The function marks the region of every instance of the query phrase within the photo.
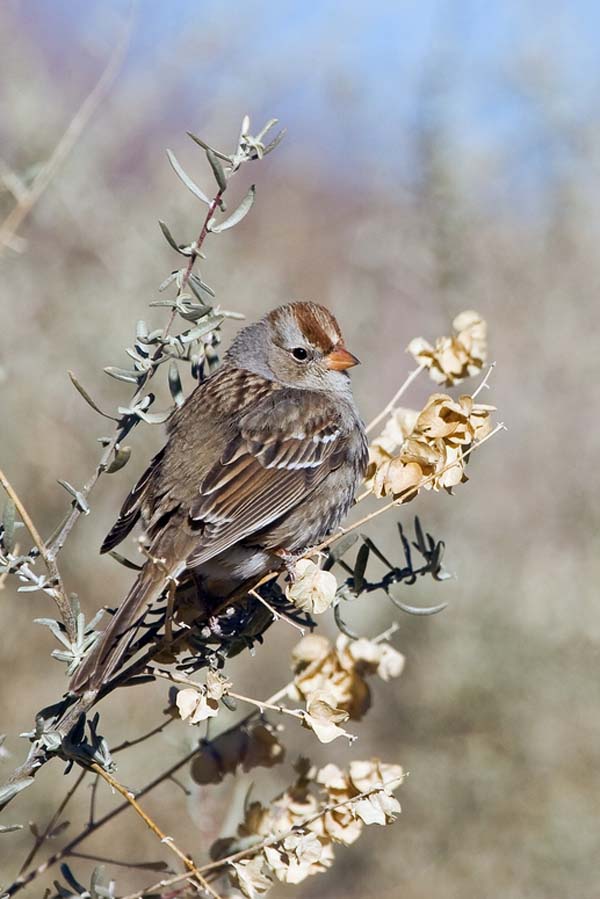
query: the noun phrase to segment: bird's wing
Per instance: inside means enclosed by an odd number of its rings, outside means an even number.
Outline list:
[[[148,467],[130,492],[125,500],[115,523],[103,541],[100,552],[105,553],[111,550],[123,540],[131,531],[139,519],[143,508],[152,490],[153,483],[165,453],[164,447],[151,461]]]
[[[347,447],[348,432],[336,403],[312,392],[284,388],[266,396],[241,416],[235,433],[218,460],[203,479],[198,494],[189,507],[189,524],[198,531],[198,540],[187,560],[188,567],[197,566],[219,554],[238,542],[257,533],[287,514],[335,469],[342,463]]]

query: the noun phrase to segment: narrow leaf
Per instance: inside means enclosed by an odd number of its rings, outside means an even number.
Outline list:
[[[238,207],[230,216],[220,223],[211,227],[212,233],[219,233],[233,227],[241,221],[249,212],[254,202],[256,192],[255,185],[252,185]]]
[[[287,129],[283,128],[270,143],[266,146],[263,152],[263,156],[267,155],[271,152],[280,144],[284,137],[286,133]]]
[[[172,248],[177,252],[183,255],[181,250],[171,233],[166,223],[159,219],[159,225],[165,238]]]
[[[167,149],[166,152],[170,163],[175,172],[187,188],[199,199],[208,205],[210,205],[210,200],[196,184],[187,174],[183,169],[170,149]]]
[[[99,407],[79,382],[72,371],[68,369],[68,375],[72,383],[75,388],[90,407],[99,414],[104,417],[114,421],[118,421],[118,418],[102,411]]]
[[[144,373],[135,371],[122,369],[112,366],[108,366],[103,369],[108,375],[118,380],[137,384],[144,376]]]
[[[3,834],[16,831],[23,829],[24,825],[20,824],[10,824],[6,825],[0,825],[0,834]]]
[[[214,290],[199,277],[196,273],[191,273],[188,284],[199,300],[205,301],[203,295],[205,292],[212,298],[216,297]]]
[[[123,446],[118,448],[112,461],[106,469],[105,468],[106,473],[114,473],[125,467],[131,456],[131,447],[127,446]]]
[[[227,186],[227,180],[222,165],[214,151],[209,148],[206,151],[206,155],[209,162],[218,185],[221,192],[225,191]]]
[[[210,151],[217,157],[225,162],[230,163],[231,161],[230,157],[211,147],[202,140],[202,139],[190,132],[186,132],[189,137],[206,151]]]

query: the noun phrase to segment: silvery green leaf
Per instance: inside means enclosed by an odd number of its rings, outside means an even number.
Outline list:
[[[24,829],[22,828],[25,826],[21,824],[9,824],[5,825],[0,825],[0,834],[4,834]]]
[[[53,619],[38,618],[33,620],[33,622],[48,627],[56,638],[68,649],[72,646],[70,642],[64,633],[60,623]]]
[[[90,881],[90,892],[92,899],[101,899],[97,889],[102,887],[102,882],[104,878],[104,866],[98,865],[93,870]]]
[[[246,316],[242,313],[238,312],[224,309],[219,306],[215,307],[216,313],[224,318],[227,318],[235,320],[244,320]]]
[[[256,137],[256,140],[262,142],[264,137],[273,126],[278,123],[279,120],[276,118],[272,118],[267,122],[263,128]]]
[[[209,162],[218,185],[221,192],[225,191],[227,187],[227,181],[223,167],[218,157],[212,149],[208,148],[206,150],[206,155]]]
[[[177,277],[179,271],[174,271],[160,284],[158,288],[159,292],[164,291]]]
[[[162,424],[169,418],[172,413],[172,410],[167,410],[163,412],[152,413],[148,413],[139,409],[135,412],[140,419],[148,424]]]
[[[123,446],[116,449],[114,458],[108,467],[105,469],[106,473],[114,473],[125,467],[131,456],[131,447],[127,446]]]
[[[187,174],[183,169],[170,149],[167,149],[166,152],[170,163],[175,172],[187,188],[199,199],[209,206],[211,201]]]
[[[171,361],[169,365],[168,374],[168,382],[171,395],[177,406],[183,405],[185,398],[183,392],[182,384],[177,365],[174,361]]]
[[[250,127],[250,118],[247,114],[243,118],[240,131],[240,143],[244,136],[248,135]]]
[[[269,144],[264,148],[263,155],[264,156],[268,155],[271,152],[280,144],[284,137],[286,133],[287,129],[283,128]]]
[[[137,339],[144,338],[148,335],[148,330],[146,322],[140,319],[136,324],[136,335]]]
[[[68,375],[73,385],[89,406],[100,415],[114,421],[119,421],[116,417],[104,412],[99,407],[79,382],[72,371],[68,369]]]
[[[189,279],[189,285],[192,290],[200,300],[204,300],[203,294],[206,293],[212,298],[216,297],[214,290],[199,277],[196,273],[192,272]]]
[[[189,137],[206,151],[210,151],[217,157],[225,162],[230,163],[231,161],[230,157],[211,147],[202,140],[202,139],[190,132],[186,132]]]
[[[217,328],[222,324],[223,318],[222,316],[210,315],[202,318],[198,326],[179,336],[179,338],[183,344],[187,344],[204,336]]]
[[[24,789],[31,785],[34,781],[33,777],[28,776],[10,784],[5,785],[4,787],[0,788],[0,806],[8,802],[16,795]]]
[[[166,223],[159,219],[159,225],[165,238],[172,248],[177,252],[182,254],[182,250],[176,242],[171,233]]]
[[[122,369],[117,367],[109,366],[104,368],[104,372],[110,376],[118,380],[136,384],[143,377],[143,373],[135,371]]]
[[[216,225],[213,225],[210,230],[214,233],[219,233],[233,227],[241,221],[249,212],[254,202],[256,192],[255,185],[251,185],[248,191],[238,207],[228,218]]]
[[[11,552],[14,546],[14,534],[16,517],[15,514],[15,506],[13,501],[9,498],[7,498],[4,506],[2,522],[3,529],[2,538],[2,542],[7,552]]]

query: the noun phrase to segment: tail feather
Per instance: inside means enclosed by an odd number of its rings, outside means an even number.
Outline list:
[[[135,624],[149,606],[159,598],[164,588],[165,580],[164,570],[159,572],[154,564],[147,563],[105,630],[76,670],[68,688],[72,693],[80,694],[88,690],[98,690],[110,679],[130,646],[136,633]]]

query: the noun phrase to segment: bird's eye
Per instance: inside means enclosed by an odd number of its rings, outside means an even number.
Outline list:
[[[295,359],[299,361],[305,361],[308,357],[308,353],[306,349],[302,347],[297,347],[292,350],[292,354]]]

